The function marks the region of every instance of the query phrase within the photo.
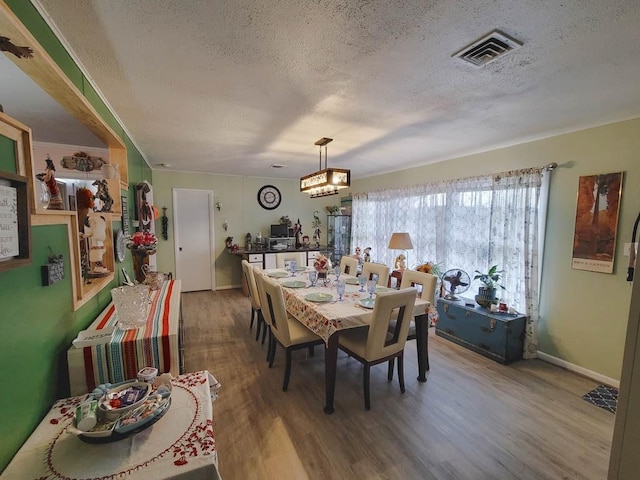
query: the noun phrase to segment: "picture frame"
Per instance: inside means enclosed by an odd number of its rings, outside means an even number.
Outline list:
[[[573,245],[572,264],[573,269],[604,273],[613,273],[616,246],[619,212],[622,190],[623,172],[579,176]]]
[[[0,242],[0,272],[30,264],[32,260],[31,249],[31,238],[30,211],[28,189],[28,178],[20,175],[0,170],[0,223],[3,233]]]

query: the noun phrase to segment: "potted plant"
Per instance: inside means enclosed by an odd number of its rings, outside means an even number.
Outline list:
[[[475,272],[474,280],[478,280],[483,284],[479,288],[478,293],[475,297],[476,302],[487,309],[492,303],[497,303],[498,300],[496,294],[497,288],[505,289],[505,287],[499,283],[503,272],[502,270],[498,270],[498,266],[496,264],[490,268],[488,272],[484,273],[477,270]]]

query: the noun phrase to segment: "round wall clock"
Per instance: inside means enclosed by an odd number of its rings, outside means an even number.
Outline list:
[[[270,185],[266,185],[261,187],[257,195],[257,200],[261,207],[268,210],[272,210],[278,207],[281,201],[281,194],[279,190],[274,186]]]
[[[115,252],[116,258],[118,262],[123,262],[125,258],[125,244],[124,235],[122,230],[117,230],[115,234]]]

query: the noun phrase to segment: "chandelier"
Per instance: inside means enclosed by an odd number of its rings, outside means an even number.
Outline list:
[[[315,198],[337,194],[339,190],[350,186],[350,170],[346,169],[327,168],[327,146],[333,139],[324,137],[313,143],[319,146],[320,156],[319,171],[300,178],[300,191],[308,193],[311,198]],[[325,165],[322,170],[322,147],[325,146]]]

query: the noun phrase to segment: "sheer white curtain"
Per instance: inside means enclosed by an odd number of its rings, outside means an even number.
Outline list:
[[[475,270],[486,271],[494,264],[504,271],[505,300],[529,316],[525,340],[525,358],[535,358],[537,347],[539,267],[538,262],[540,229],[544,227],[544,215],[539,215],[540,206],[546,209],[546,199],[541,196],[549,190],[542,188],[542,169],[535,168],[498,174],[378,191],[355,195],[353,199],[353,246],[372,247],[372,260],[392,266],[396,253],[386,248],[392,232],[409,231],[415,249],[409,252],[409,267],[428,261],[439,263],[442,271],[453,268],[466,270],[472,278]],[[472,289],[467,296],[472,296]]]

